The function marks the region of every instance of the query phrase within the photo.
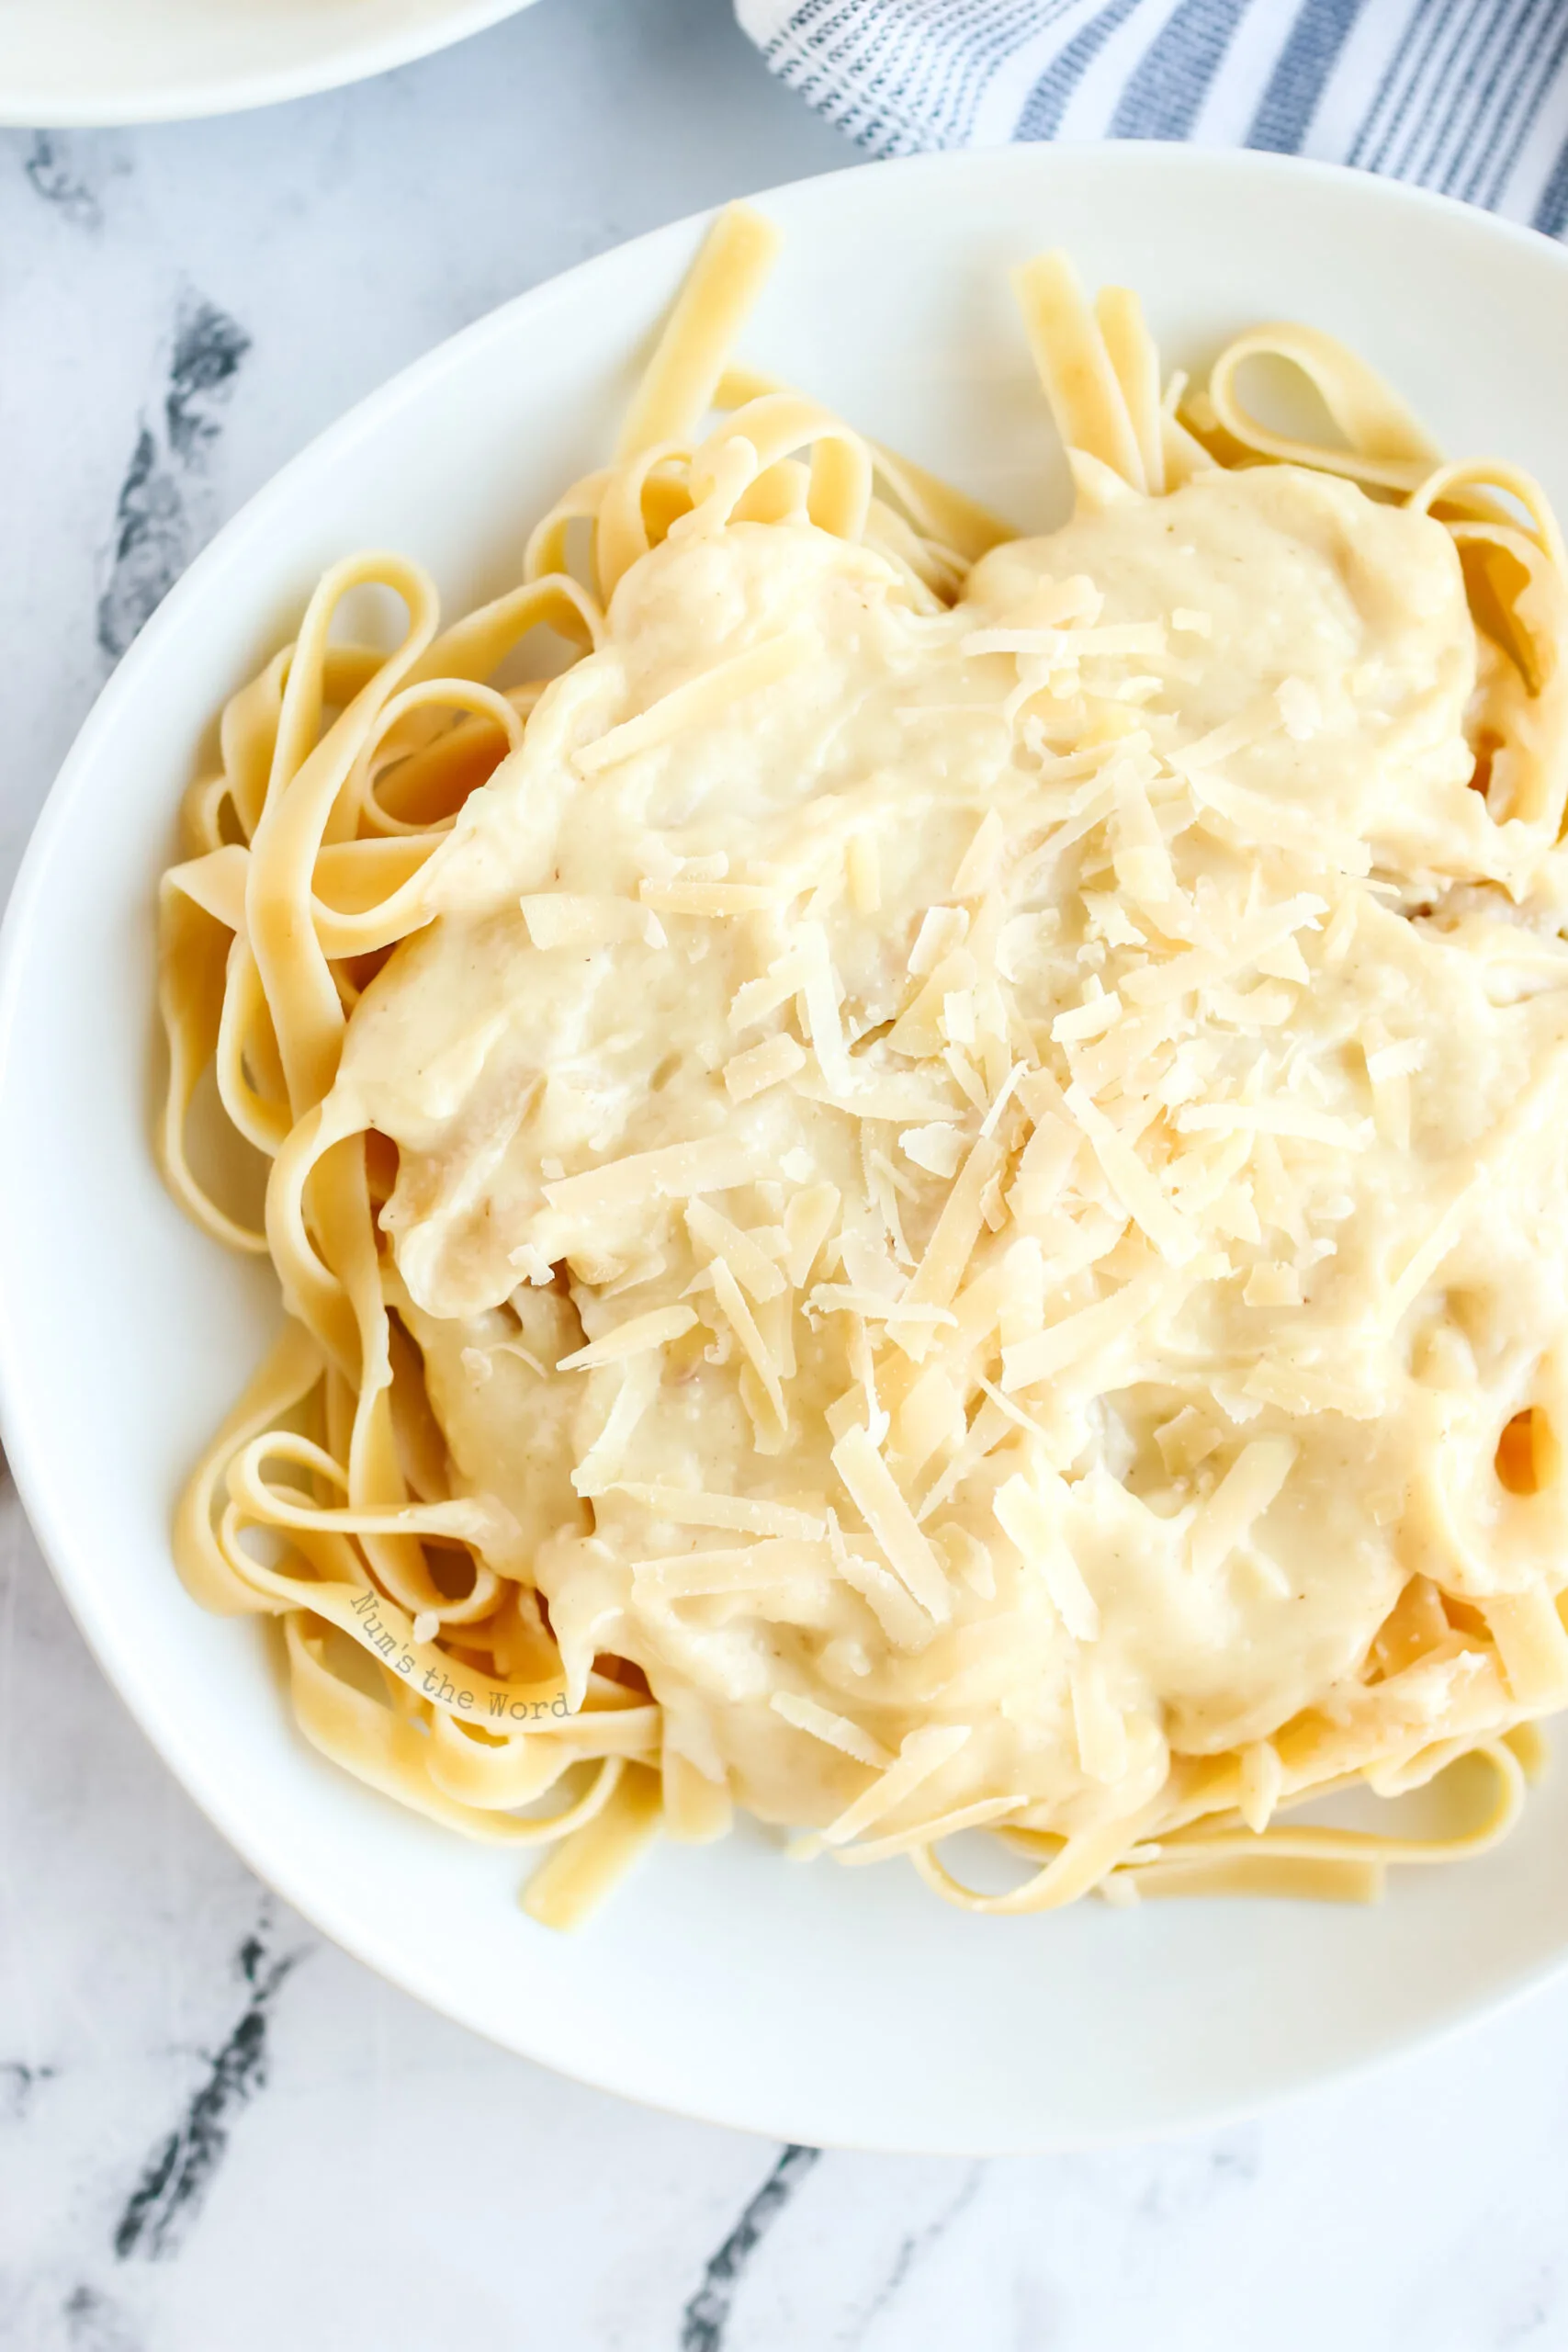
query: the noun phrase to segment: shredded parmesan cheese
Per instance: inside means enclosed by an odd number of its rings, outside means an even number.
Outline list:
[[[681,1488],[622,1481],[615,1488],[648,1510],[651,1517],[676,1524],[740,1532],[761,1537],[772,1536],[816,1541],[826,1537],[827,1519],[781,1504],[748,1497],[705,1494]]]
[[[723,1257],[713,1260],[710,1269],[716,1300],[758,1377],[780,1424],[788,1419],[778,1367],[769,1351],[732,1272]]]
[[[962,1129],[943,1121],[905,1130],[899,1137],[900,1147],[908,1158],[928,1171],[948,1181],[953,1177],[964,1155],[964,1140]]]
[[[627,939],[639,939],[655,947],[665,945],[665,934],[653,915],[628,899],[555,892],[524,896],[518,902],[533,944],[538,949],[610,945]]]
[[[788,1723],[873,1770],[885,1770],[895,1761],[885,1747],[860,1726],[805,1696],[780,1690],[773,1694],[769,1702],[773,1711]]]
[[[875,1863],[968,1830],[993,1825],[1023,1808],[1029,1801],[1024,1794],[987,1797],[875,1839],[865,1839],[835,1850],[835,1860],[845,1865],[863,1865]]]
[[[908,971],[914,977],[928,977],[959,945],[967,932],[969,918],[966,909],[952,906],[934,906],[927,909],[908,959]]]
[[[919,1265],[899,1304],[899,1320],[906,1325],[916,1319],[910,1310],[921,1307],[946,1307],[957,1290],[984,1223],[982,1200],[986,1188],[1000,1170],[1004,1156],[993,1138],[981,1138],[972,1147],[962,1171],[950,1191]]]
[[[886,1767],[871,1787],[821,1832],[822,1843],[830,1847],[842,1846],[893,1811],[961,1750],[971,1735],[968,1725],[934,1725],[910,1733],[903,1741],[897,1759]]]
[[[747,1102],[771,1087],[789,1079],[806,1067],[807,1056],[798,1042],[786,1033],[782,1033],[728,1059],[724,1068],[724,1081],[730,1099],[738,1103]]]
[[[1003,1389],[1008,1392],[1034,1385],[1106,1347],[1133,1329],[1154,1305],[1162,1285],[1158,1273],[1147,1272],[1122,1285],[1117,1292],[1052,1324],[1034,1338],[1003,1349]]]
[[[758,693],[784,678],[807,660],[813,648],[807,630],[796,628],[713,666],[705,674],[665,694],[640,714],[613,728],[595,742],[580,748],[575,755],[576,769],[585,777],[596,776],[613,765],[661,745],[689,729],[712,719],[726,705]]]
[[[1272,1505],[1284,1487],[1300,1452],[1295,1441],[1284,1438],[1263,1438],[1246,1444],[1200,1513],[1190,1532],[1190,1557],[1193,1572],[1201,1576],[1211,1574],[1245,1541],[1255,1521]]]
[[[1197,1254],[1200,1241],[1181,1214],[1172,1205],[1156,1178],[1076,1080],[1066,1091],[1066,1106],[1084,1132],[1118,1200],[1167,1261],[1179,1267]]]
[[[1036,1487],[1021,1475],[1014,1475],[998,1489],[993,1508],[998,1523],[1041,1576],[1066,1630],[1077,1641],[1096,1642],[1100,1631],[1100,1614],[1062,1534],[1058,1512],[1048,1506]]]
[[[698,1317],[691,1307],[679,1306],[655,1310],[627,1321],[600,1339],[558,1360],[557,1371],[588,1370],[620,1362],[625,1358],[662,1346],[694,1328]]]
[[[1112,1787],[1123,1779],[1127,1767],[1128,1747],[1124,1719],[1109,1699],[1102,1672],[1096,1657],[1091,1655],[1078,1657],[1071,1671],[1070,1683],[1074,1723],[1080,1764],[1086,1775]]]
[[[694,1243],[723,1261],[755,1301],[762,1302],[778,1296],[786,1287],[785,1277],[756,1241],[705,1202],[693,1199],[685,1212],[687,1226]]]
[[[846,1431],[832,1450],[832,1463],[844,1487],[890,1564],[918,1602],[936,1623],[945,1623],[952,1611],[948,1579],[927,1538],[922,1533],[883,1459],[864,1429],[856,1427]]]
[[[580,1216],[601,1215],[635,1204],[653,1193],[672,1199],[729,1189],[750,1181],[757,1171],[751,1154],[741,1146],[717,1136],[704,1140],[632,1155],[543,1187],[546,1199],[554,1209]]]

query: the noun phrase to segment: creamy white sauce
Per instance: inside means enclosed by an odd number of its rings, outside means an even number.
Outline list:
[[[637,1662],[666,1711],[667,1742],[766,1819],[821,1825],[864,1786],[865,1768],[770,1706],[793,1693],[861,1726],[888,1753],[922,1724],[972,1727],[908,1817],[1014,1791],[1030,1824],[1066,1831],[1134,1810],[1160,1786],[1171,1751],[1210,1753],[1261,1737],[1347,1686],[1413,1572],[1471,1594],[1562,1578],[1562,1502],[1505,1492],[1493,1456],[1510,1415],[1555,1396],[1568,1301],[1568,953],[1556,938],[1557,854],[1470,788],[1474,729],[1517,680],[1490,651],[1483,687],[1457,558],[1442,527],[1321,476],[1270,468],[1207,475],[1163,501],[1126,498],[982,560],[952,614],[920,612],[883,559],[800,525],[674,535],[622,582],[606,645],[548,689],[517,752],[466,806],[438,874],[439,918],[398,950],[351,1020],[339,1100],[400,1147],[400,1178],[384,1216],[457,1484],[507,1505],[574,1674],[606,1651]],[[1006,1266],[1003,1309],[955,1385],[1003,1435],[923,1522],[949,1587],[950,1619],[901,1649],[820,1543],[769,1554],[750,1589],[680,1598],[638,1562],[745,1547],[750,1537],[674,1523],[618,1488],[639,1484],[837,1510],[851,1548],[884,1566],[833,1467],[828,1412],[864,1374],[852,1315],[811,1303],[814,1287],[901,1288],[951,1189],[939,1166],[970,1148],[1010,1060],[1033,1060],[1127,1136],[1187,1237],[1165,1262],[1061,1106],[1016,1079],[992,1130],[1013,1157],[964,1280]],[[680,1200],[648,1193],[587,1216],[549,1203],[547,1186],[612,1161],[714,1136],[744,1146],[758,1173],[705,1199],[778,1266],[792,1199],[829,1183],[843,1207],[805,1289],[786,1294],[795,1364],[782,1441],[711,1287]],[[832,1057],[738,1102],[721,1074],[733,1057],[781,1032],[810,1049],[800,989],[743,1033],[730,1024],[736,992],[820,935],[854,1082],[898,1089],[906,1115],[863,1123],[829,1100]],[[793,631],[793,667],[650,747],[583,775],[574,756],[665,695]],[[973,1384],[1001,1381],[1001,1350],[1141,1280],[1151,1303],[1130,1332],[1048,1378],[998,1392],[1041,1432],[1033,1441]],[[1070,1634],[1048,1573],[1002,1532],[995,1498],[1018,1475],[1034,1480],[1098,1613],[1098,1632]],[[954,1341],[946,1324],[915,1362],[870,1320],[890,1466],[918,1505],[953,1445],[908,1466],[902,1399]],[[1206,1503],[1247,1445],[1286,1440],[1283,1486],[1215,1558]],[[1262,953],[1165,1004],[1137,997],[1137,976],[1225,946],[1288,901],[1308,902]],[[654,1310],[687,1305],[701,1319],[660,1349],[591,1370],[554,1372],[558,1357]],[[771,910],[644,917],[641,886],[709,880],[778,889]],[[933,1023],[889,1035],[930,978],[907,968],[929,909],[958,907]],[[520,900],[571,893],[606,943],[535,945]],[[1102,1035],[1051,1035],[1101,989],[1126,991]],[[867,1186],[867,1148],[894,1170],[902,1254]],[[953,877],[993,810],[1000,846],[960,902]],[[1454,1245],[1425,1276],[1417,1253],[1448,1218]],[[784,1351],[777,1306],[750,1302],[765,1343]],[[1094,650],[1095,632],[1144,623],[1128,650]]]

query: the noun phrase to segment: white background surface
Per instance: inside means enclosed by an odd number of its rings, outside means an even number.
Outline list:
[[[0,1565],[0,2336],[5,2352],[196,2352],[454,2343],[757,2352],[776,2346],[1110,2347],[1156,2338],[1164,2352],[1422,2346],[1422,2352],[1568,2343],[1568,1988],[1543,1996],[1457,2043],[1252,2125],[1134,2152],[981,2165],[832,2155],[788,2164],[755,2247],[721,2253],[780,2156],[776,2147],[638,2112],[502,2057],[385,1989],[268,1903],[152,1758],[87,1659],[9,1502]],[[364,390],[499,299],[640,229],[740,190],[844,162],[845,150],[769,83],[715,0],[550,0],[465,48],[355,92],[228,124],[0,142],[0,500],[11,557],[1,569],[0,871],[7,881],[42,795],[138,606],[276,466]],[[217,310],[237,328],[197,338],[237,363],[216,389],[194,380],[190,325]]]

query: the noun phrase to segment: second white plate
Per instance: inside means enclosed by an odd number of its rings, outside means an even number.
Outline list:
[[[0,0],[0,124],[60,128],[161,121],[222,114],[309,95],[379,74],[483,29],[529,4],[529,0]]]
[[[224,1260],[164,1196],[147,1147],[152,894],[179,797],[220,703],[288,636],[321,567],[364,543],[401,547],[431,567],[451,610],[514,579],[527,526],[608,444],[640,355],[702,232],[689,222],[604,257],[500,311],[385,388],[288,468],[209,548],[132,647],[71,755],[17,888],[0,962],[0,1400],[12,1462],[45,1550],[104,1668],[186,1786],[254,1868],[332,1937],[407,1989],[505,2045],[591,2082],[688,2113],[805,2141],[945,2151],[1010,2152],[1159,2129],[1252,2106],[1471,2016],[1561,1963],[1568,1943],[1568,1775],[1533,1798],[1519,1835],[1478,1864],[1404,1878],[1372,1913],[1278,1903],[1212,1903],[988,1921],[946,1911],[903,1866],[853,1872],[791,1864],[758,1832],[707,1849],[660,1848],[579,1937],[558,1939],[520,1915],[514,1859],[441,1834],[329,1768],[296,1734],[262,1629],[202,1614],[176,1582],[166,1532],[178,1481],[255,1360],[276,1306],[269,1272]],[[1258,319],[1294,314],[1348,337],[1406,393],[1452,450],[1498,452],[1535,469],[1567,508],[1568,256],[1541,239],[1382,182],[1256,156],[1124,146],[1074,153],[1032,147],[865,168],[761,198],[789,241],[744,351],[1032,527],[1061,511],[1061,462],[1007,287],[1007,266],[1052,241],[1072,247],[1087,277],[1139,286],[1170,362],[1200,365],[1220,338]]]

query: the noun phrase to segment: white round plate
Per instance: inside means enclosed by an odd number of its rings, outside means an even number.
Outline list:
[[[529,0],[0,0],[0,124],[58,128],[164,121],[223,114],[313,94],[388,71],[489,27],[529,4]]]
[[[0,1401],[12,1463],[41,1542],[102,1667],[185,1786],[256,1871],[349,1951],[456,2019],[571,2075],[677,2110],[795,2140],[907,2150],[1006,2153],[1149,2132],[1243,2109],[1445,2027],[1541,1977],[1568,1949],[1568,1780],[1548,1781],[1514,1839],[1481,1863],[1402,1878],[1379,1910],[1223,1901],[987,1921],[946,1910],[905,1867],[795,1866],[755,1830],[709,1849],[657,1848],[581,1933],[558,1939],[520,1913],[515,1858],[439,1833],[330,1768],[295,1733],[264,1632],[202,1613],[175,1580],[165,1532],[179,1479],[259,1352],[275,1310],[269,1270],[226,1260],[164,1198],[147,1148],[154,887],[178,798],[220,703],[288,633],[320,570],[362,543],[401,547],[431,567],[453,610],[513,581],[528,524],[607,447],[638,358],[702,232],[688,221],[592,262],[485,319],[373,396],[287,469],[196,562],[125,658],[65,765],[18,880],[6,926],[0,989]],[[761,198],[789,239],[744,351],[1031,526],[1061,511],[1064,476],[1007,285],[1007,266],[1049,241],[1066,243],[1089,279],[1140,287],[1169,360],[1200,364],[1222,336],[1264,317],[1300,316],[1348,338],[1404,390],[1454,451],[1495,450],[1535,469],[1567,509],[1568,255],[1534,235],[1372,179],[1271,158],[1155,146],[948,155],[859,169]]]

